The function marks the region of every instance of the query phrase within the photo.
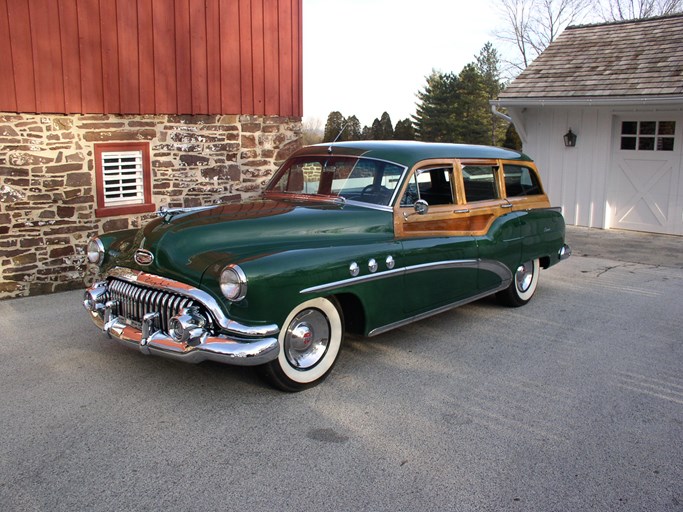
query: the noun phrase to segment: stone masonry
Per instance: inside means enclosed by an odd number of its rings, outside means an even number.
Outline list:
[[[139,227],[155,215],[149,214],[96,218],[95,166],[93,144],[99,142],[150,141],[153,201],[157,207],[192,207],[245,198],[258,194],[279,164],[300,146],[301,125],[300,118],[252,116],[195,116],[41,115],[0,113],[0,299],[61,291],[81,287],[86,273],[85,246],[90,237],[103,232]]]

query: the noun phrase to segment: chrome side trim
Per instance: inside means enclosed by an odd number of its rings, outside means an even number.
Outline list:
[[[393,212],[393,208],[389,206],[382,205],[354,200],[346,199],[345,204],[376,210],[388,212]],[[338,197],[343,197],[342,195]]]
[[[368,333],[368,337],[372,337],[403,326],[413,322],[419,321],[449,310],[483,298],[503,290],[509,286],[510,282],[506,282],[495,288],[468,298],[457,301],[452,303],[414,316],[397,322],[373,329]]]
[[[398,269],[390,270],[378,273],[355,277],[320,285],[315,286],[304,289],[299,292],[300,294],[313,293],[332,290],[333,289],[351,285],[383,279],[393,275],[403,273],[406,268],[400,268]]]
[[[376,273],[341,280],[311,287],[301,290],[300,294],[324,292],[339,288],[386,278],[391,277],[397,274],[407,274],[425,271],[434,270],[460,268],[477,268],[489,271],[498,275],[507,287],[512,279],[512,272],[503,264],[494,260],[487,260],[467,259],[465,260],[449,260],[422,264],[403,267]]]
[[[193,299],[201,303],[212,315],[220,327],[224,330],[239,336],[252,337],[258,337],[273,336],[279,333],[279,328],[276,324],[248,326],[235,321],[227,317],[218,303],[212,296],[205,292],[192,286],[167,278],[123,267],[114,267],[107,275],[132,283],[140,283],[152,288],[167,290]]]

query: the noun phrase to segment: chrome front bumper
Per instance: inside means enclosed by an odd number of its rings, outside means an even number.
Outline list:
[[[126,346],[139,349],[144,354],[157,355],[191,363],[211,360],[232,365],[253,366],[264,364],[276,359],[279,353],[278,328],[274,325],[251,327],[221,318],[221,324],[229,325],[229,333],[224,329],[215,331],[206,326],[203,321],[194,321],[192,309],[182,309],[162,323],[159,311],[154,311],[153,301],[145,306],[131,305],[130,300],[111,300],[110,284],[105,281],[96,283],[86,290],[83,303],[93,322],[110,337],[114,338]],[[142,294],[136,289],[134,296],[139,300],[146,293],[170,291],[178,296],[179,283],[148,274],[127,269],[118,269],[116,277],[134,286],[145,285]],[[182,296],[200,304],[207,311],[213,311],[218,305],[206,300],[205,293],[182,284]],[[140,314],[141,322],[136,322],[128,317],[131,308]],[[163,286],[150,286],[163,282]],[[167,331],[162,329],[163,324],[167,326]]]

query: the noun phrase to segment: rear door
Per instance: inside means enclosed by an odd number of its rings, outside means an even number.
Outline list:
[[[472,233],[475,237],[478,249],[479,268],[477,288],[481,292],[499,287],[505,278],[509,277],[509,272],[514,273],[520,261],[522,246],[519,213],[514,212],[513,204],[505,199],[501,161],[493,160],[465,160],[460,163],[460,174],[463,195],[461,199],[471,221]]]

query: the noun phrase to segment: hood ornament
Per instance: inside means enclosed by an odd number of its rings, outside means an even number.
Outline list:
[[[197,207],[189,207],[169,208],[165,206],[161,206],[155,213],[158,217],[163,217],[166,222],[170,221],[174,215],[205,210],[213,208],[218,205],[214,204],[214,205],[201,206]]]

